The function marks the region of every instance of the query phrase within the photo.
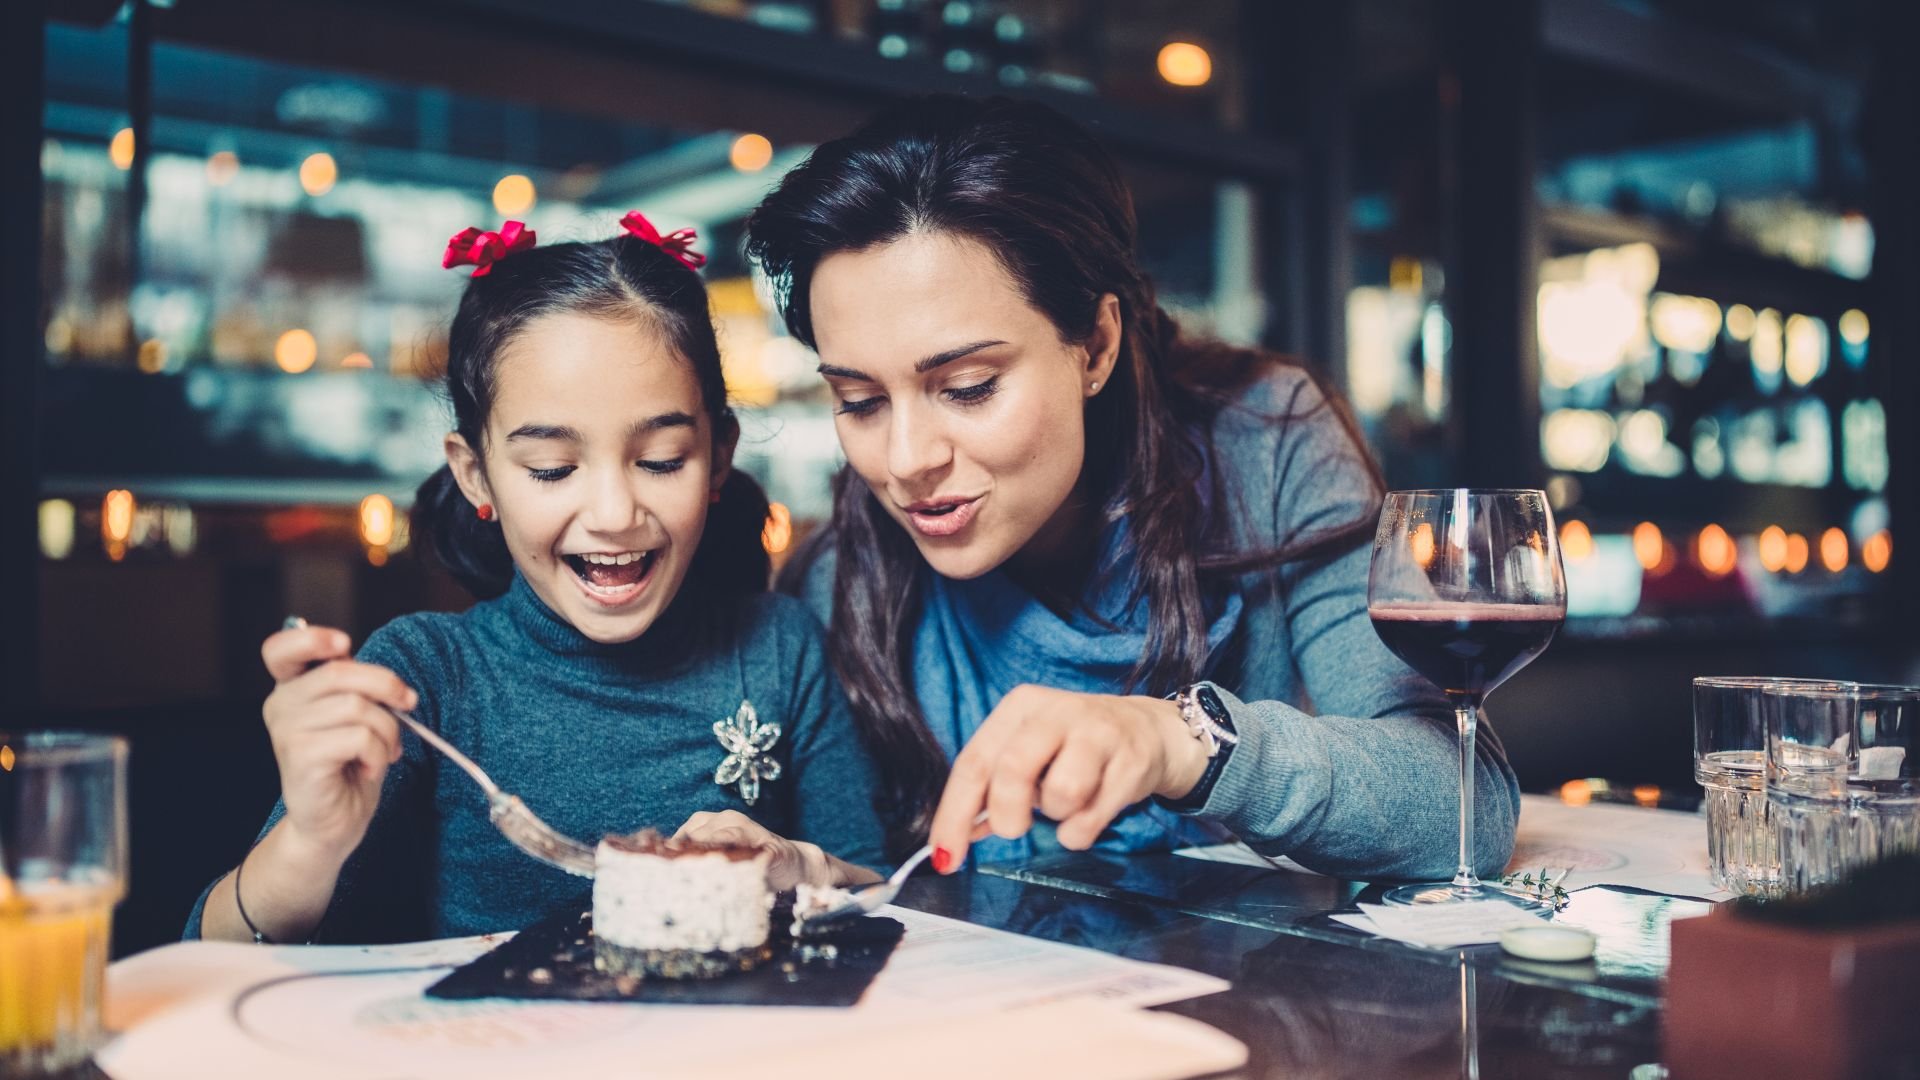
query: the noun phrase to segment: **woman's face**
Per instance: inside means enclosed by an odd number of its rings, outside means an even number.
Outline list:
[[[711,424],[690,366],[655,329],[633,320],[611,320],[563,312],[534,319],[504,347],[497,361],[495,395],[487,425],[483,460],[456,434],[447,437],[448,459],[470,502],[491,502],[516,568],[547,607],[592,640],[612,644],[636,639],[655,622],[681,586],[702,536],[710,500],[724,478],[731,445],[716,462]]]
[[[1106,383],[1120,344],[1118,302],[1106,296],[1090,340],[1068,344],[1045,314],[1029,303],[991,251],[971,238],[920,230],[884,246],[825,257],[813,275],[810,310],[821,366],[837,401],[836,428],[849,463],[889,515],[904,527],[930,565],[947,578],[970,579],[987,573],[1032,546],[1053,546],[1072,517],[1063,511],[1081,474],[1085,455],[1085,402]]]

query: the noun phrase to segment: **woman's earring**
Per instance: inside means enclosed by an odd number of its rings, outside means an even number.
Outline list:
[[[479,520],[484,521],[492,521],[496,513],[491,503],[482,503],[476,509],[476,514]]]
[[[1091,383],[1089,387],[1089,393],[1097,392],[1099,390],[1101,383],[1096,380]]]
[[[721,500],[721,492],[717,490],[710,492],[709,503],[717,505]]]

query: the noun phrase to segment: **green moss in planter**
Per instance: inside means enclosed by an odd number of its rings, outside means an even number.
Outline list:
[[[1785,926],[1832,931],[1860,930],[1898,922],[1920,919],[1920,854],[1900,854],[1857,869],[1838,883],[1798,896],[1772,900],[1742,898],[1728,902],[1739,917]]]

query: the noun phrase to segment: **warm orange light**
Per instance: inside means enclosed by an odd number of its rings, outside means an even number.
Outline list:
[[[394,535],[395,509],[390,499],[383,494],[375,493],[365,497],[359,505],[359,525],[362,542],[372,547],[384,547],[392,541]]]
[[[109,158],[116,168],[124,171],[132,168],[135,155],[135,137],[132,127],[126,127],[115,133],[109,144]]]
[[[385,566],[389,559],[389,549],[384,546],[371,546],[366,549],[366,557],[370,565],[377,567]]]
[[[1632,795],[1636,803],[1641,806],[1650,808],[1657,807],[1662,793],[1660,786],[1648,784],[1636,785],[1632,790]]]
[[[1847,567],[1849,555],[1849,543],[1845,532],[1836,526],[1823,532],[1819,544],[1819,551],[1822,564],[1831,572],[1838,573]]]
[[[1435,543],[1433,527],[1430,523],[1422,523],[1414,528],[1410,535],[1411,552],[1416,563],[1423,568],[1431,566],[1435,553]]]
[[[1594,550],[1593,538],[1590,529],[1584,522],[1577,520],[1570,520],[1561,527],[1560,544],[1564,560],[1574,562],[1581,561],[1591,556]]]
[[[1790,573],[1798,574],[1807,567],[1810,559],[1810,543],[1804,535],[1795,533],[1787,536],[1787,553],[1784,568]]]
[[[1696,557],[1703,570],[1711,577],[1723,577],[1732,572],[1737,564],[1737,547],[1729,534],[1717,524],[1709,524],[1699,534],[1696,545]]]
[[[136,508],[136,502],[131,492],[125,489],[115,489],[108,492],[103,499],[101,525],[103,542],[110,559],[117,562],[125,557]]]
[[[1157,58],[1157,68],[1161,77],[1170,84],[1183,87],[1199,87],[1210,81],[1212,70],[1211,58],[1207,50],[1196,44],[1185,42],[1170,42],[1161,49]]]
[[[301,163],[298,172],[301,185],[308,195],[318,197],[325,195],[333,188],[338,178],[338,167],[332,156],[324,151],[309,156]]]
[[[737,137],[731,145],[729,159],[733,168],[741,172],[756,172],[765,168],[772,162],[773,146],[767,137],[754,133],[746,133]]]
[[[206,166],[206,177],[210,186],[219,187],[225,186],[236,178],[239,171],[240,163],[236,153],[223,150],[209,156]]]
[[[0,771],[12,772],[16,760],[15,753],[10,745],[0,744]]]
[[[1862,546],[1861,555],[1862,564],[1868,571],[1876,574],[1884,571],[1890,563],[1891,547],[1890,532],[1884,529],[1870,536]]]
[[[1770,572],[1779,572],[1786,566],[1788,555],[1788,542],[1786,533],[1781,527],[1774,525],[1766,528],[1759,536],[1757,544],[1759,560],[1763,568]]]
[[[356,351],[342,358],[341,363],[342,368],[357,368],[364,369],[373,367],[373,363],[368,353]]]
[[[284,332],[277,340],[274,353],[276,364],[289,374],[303,373],[312,367],[317,357],[317,342],[311,333],[303,329],[295,328]]]
[[[498,181],[492,192],[492,199],[495,210],[502,215],[511,217],[522,214],[531,209],[537,200],[537,193],[533,181],[523,174],[509,174]]]
[[[770,504],[762,535],[763,546],[768,553],[779,553],[785,551],[792,539],[792,526],[790,510],[783,504],[776,502]]]
[[[1665,544],[1663,535],[1659,527],[1650,521],[1637,524],[1632,533],[1632,543],[1637,560],[1647,572],[1657,570],[1661,565],[1665,556]]]
[[[1576,806],[1586,805],[1591,802],[1593,793],[1591,785],[1585,779],[1576,779],[1565,782],[1559,790],[1559,796],[1564,804]]]

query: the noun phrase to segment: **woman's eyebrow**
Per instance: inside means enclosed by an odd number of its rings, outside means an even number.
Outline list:
[[[1005,340],[991,339],[978,341],[955,347],[926,357],[916,362],[914,369],[916,374],[924,374],[973,353],[998,345],[1006,344]],[[870,382],[878,381],[871,376],[858,370],[822,363],[817,370],[823,376]]]

